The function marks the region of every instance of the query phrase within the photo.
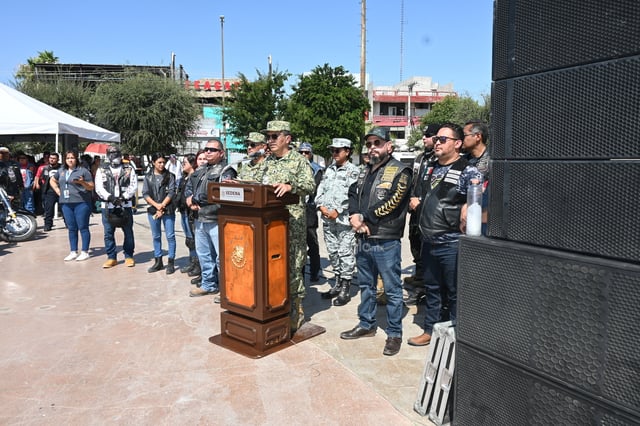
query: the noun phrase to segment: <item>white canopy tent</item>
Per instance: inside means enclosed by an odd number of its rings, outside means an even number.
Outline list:
[[[111,142],[120,142],[120,135],[75,117],[28,96],[10,87],[0,83],[0,138],[12,140],[23,140],[40,135],[55,135],[55,151],[59,152],[59,136],[67,134],[77,135],[80,140]]]

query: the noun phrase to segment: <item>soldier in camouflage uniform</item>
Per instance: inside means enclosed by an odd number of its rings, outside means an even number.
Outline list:
[[[321,297],[329,299],[338,296],[332,303],[337,306],[342,306],[350,301],[350,295],[349,291],[355,268],[355,233],[350,225],[348,209],[349,205],[348,192],[351,185],[356,182],[360,171],[358,167],[349,161],[352,151],[352,142],[348,139],[334,138],[329,148],[332,154],[333,161],[327,168],[324,176],[317,190],[316,203],[321,213],[325,242],[335,277],[335,284],[328,292],[322,293]]]
[[[259,181],[256,177],[259,173],[261,165],[266,156],[268,149],[264,135],[258,132],[251,132],[244,142],[247,150],[247,156],[250,161],[240,164],[238,172],[238,179],[248,181]]]
[[[276,196],[282,196],[288,192],[299,195],[300,201],[296,204],[286,205],[290,215],[288,228],[289,240],[289,293],[291,301],[291,330],[292,334],[301,326],[304,320],[302,301],[305,295],[305,289],[302,269],[306,261],[306,230],[305,197],[315,191],[315,184],[308,161],[300,154],[290,148],[291,141],[290,124],[285,121],[270,121],[262,133],[266,134],[268,144],[271,154],[261,164],[260,168],[255,177],[261,183],[274,185]]]

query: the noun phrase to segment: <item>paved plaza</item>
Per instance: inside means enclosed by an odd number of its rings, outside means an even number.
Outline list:
[[[0,376],[0,425],[93,425],[98,424],[211,425],[279,425],[283,424],[354,425],[430,425],[430,421],[413,411],[427,348],[408,347],[406,339],[421,332],[415,305],[407,309],[403,322],[404,341],[398,356],[382,356],[386,335],[380,328],[375,337],[350,341],[339,339],[339,333],[357,325],[357,285],[351,286],[352,302],[336,308],[318,294],[330,288],[326,280],[309,286],[304,310],[312,323],[327,328],[325,333],[259,359],[248,358],[209,342],[209,338],[220,333],[220,306],[213,303],[213,296],[190,298],[187,293],[191,287],[187,274],[147,273],[153,261],[151,235],[144,206],[135,217],[136,267],[126,268],[120,252],[116,268],[101,269],[106,258],[99,214],[91,217],[91,258],[83,262],[63,262],[68,252],[68,235],[61,218],[56,220],[52,232],[42,233],[42,218],[38,217],[39,229],[36,240],[14,245],[0,242]],[[406,234],[403,243],[403,274],[411,273],[411,258]],[[187,252],[182,234],[178,232],[178,265],[187,264]],[[321,249],[325,277],[332,277],[323,243]],[[384,327],[384,309],[379,308],[379,319]],[[117,243],[122,244],[122,233],[117,231]]]

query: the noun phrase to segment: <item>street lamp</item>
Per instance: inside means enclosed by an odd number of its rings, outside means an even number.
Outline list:
[[[221,31],[221,51],[222,83],[222,102],[224,106],[225,100],[225,87],[224,64],[224,15],[220,15]]]

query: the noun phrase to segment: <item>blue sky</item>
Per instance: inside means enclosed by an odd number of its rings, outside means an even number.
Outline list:
[[[203,78],[220,78],[222,73],[220,15],[224,15],[224,78],[236,77],[240,71],[250,79],[257,77],[256,69],[266,73],[268,66],[268,56],[272,55],[274,68],[294,74],[288,83],[296,83],[296,76],[326,63],[334,67],[341,65],[354,74],[360,73],[360,0],[274,0],[270,1],[250,0],[207,1],[125,0],[98,1],[94,0],[33,0],[25,3],[9,1],[0,6],[2,49],[0,55],[0,83],[11,83],[18,66],[40,51],[51,50],[64,63],[155,65],[169,65],[174,51],[177,64],[182,64],[192,80]],[[374,85],[393,85],[412,76],[429,76],[439,84],[453,83],[456,91],[479,99],[481,94],[490,93],[491,71],[493,2],[489,0],[404,0],[404,20],[401,19],[401,0],[367,0],[367,71]],[[402,72],[400,49],[401,20],[404,24]]]

